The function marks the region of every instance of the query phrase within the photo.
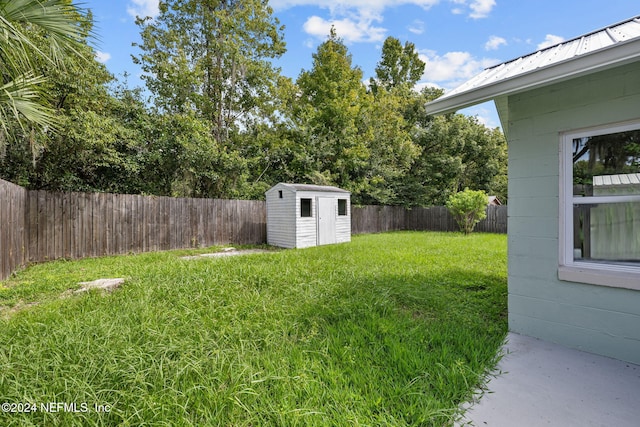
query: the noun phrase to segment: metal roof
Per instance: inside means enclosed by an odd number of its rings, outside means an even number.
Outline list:
[[[640,173],[632,173],[628,174],[604,175],[597,176],[593,176],[593,186],[596,187],[606,186],[610,187],[625,186],[636,187],[640,186]]]
[[[447,113],[493,99],[603,70],[635,61],[640,57],[640,15],[633,18],[515,59],[486,69],[478,75],[460,86],[426,105],[426,109],[429,114]]]
[[[290,188],[296,191],[309,191],[328,192],[349,193],[349,191],[333,186],[325,186],[306,184],[299,184],[283,183],[278,184]]]

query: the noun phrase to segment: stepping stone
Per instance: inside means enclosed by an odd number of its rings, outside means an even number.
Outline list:
[[[209,253],[199,255],[191,256],[184,256],[180,259],[190,260],[194,259],[211,258],[227,257],[232,256],[236,256],[257,253],[262,253],[268,251],[263,249],[258,249],[238,250],[234,248],[224,248],[221,252]]]
[[[109,278],[105,279],[100,279],[92,281],[86,282],[79,282],[82,287],[74,292],[76,293],[85,292],[91,289],[99,289],[107,291],[111,291],[121,286],[125,282],[125,278]]]

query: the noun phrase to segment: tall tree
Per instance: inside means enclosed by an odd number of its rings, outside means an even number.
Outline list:
[[[336,184],[351,191],[355,203],[380,204],[394,204],[399,202],[394,184],[402,180],[419,151],[411,139],[410,126],[403,117],[404,101],[402,97],[383,88],[375,97],[366,90],[361,69],[352,65],[352,57],[333,27],[327,40],[319,46],[313,57],[313,66],[311,70],[302,72],[297,81],[301,93],[295,108],[301,147],[305,147],[306,156],[294,156],[294,159],[305,159],[307,168],[303,178],[317,183]]]
[[[375,94],[380,86],[388,91],[399,86],[404,85],[413,88],[420,79],[424,73],[425,63],[420,59],[413,43],[407,41],[403,46],[399,40],[393,37],[388,37],[384,42],[382,49],[381,58],[375,69],[376,78],[370,78],[370,85]]]
[[[408,171],[416,158],[420,153],[420,149],[412,140],[412,127],[402,114],[408,102],[408,98],[402,96],[396,91],[387,91],[381,88],[378,92],[371,106],[365,114],[367,127],[371,136],[368,146],[371,154],[368,161],[366,195],[363,195],[361,202],[367,204],[383,204],[388,205],[405,204],[397,190],[406,180]]]
[[[218,143],[228,142],[232,131],[242,128],[257,118],[269,117],[273,112],[271,97],[279,72],[269,60],[280,56],[286,51],[282,33],[283,28],[273,16],[267,0],[168,0],[160,2],[160,15],[153,19],[148,18],[136,20],[141,29],[142,42],[139,46],[143,52],[133,60],[142,66],[145,82],[155,97],[156,105],[164,112],[176,114],[188,114],[192,112],[209,123],[212,135]]]
[[[297,81],[301,94],[296,110],[297,119],[302,133],[302,143],[306,145],[310,161],[307,179],[320,183],[331,183],[355,190],[359,178],[361,178],[370,154],[366,142],[366,136],[362,127],[364,109],[371,101],[362,82],[362,70],[352,66],[352,58],[345,45],[332,28],[328,39],[320,45],[313,55],[313,65],[311,70],[302,72]]]

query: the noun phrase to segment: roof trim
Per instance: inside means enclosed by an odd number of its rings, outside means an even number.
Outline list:
[[[487,69],[460,87],[427,104],[425,108],[428,114],[441,114],[448,113],[494,99],[522,92],[627,64],[640,59],[640,37],[635,37],[624,41],[619,41],[605,47],[570,57],[545,66],[541,66],[520,72],[508,77],[500,77],[501,72],[509,74],[509,67],[516,68],[517,61],[530,59],[534,62],[535,56],[553,50],[554,46]],[[590,34],[559,44],[554,48],[560,48],[597,33]],[[624,23],[639,22],[637,18],[632,18]],[[609,34],[608,28],[600,32]],[[487,82],[491,77],[495,81]],[[464,88],[470,86],[468,90]]]
[[[273,190],[277,187],[284,187],[295,192],[298,191],[303,191],[326,192],[339,193],[350,194],[350,192],[346,190],[333,186],[326,186],[307,184],[283,183],[282,182],[277,184],[267,191],[268,192]]]

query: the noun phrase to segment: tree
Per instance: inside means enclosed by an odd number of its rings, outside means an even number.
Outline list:
[[[160,2],[160,15],[153,19],[148,18],[136,20],[141,29],[142,42],[139,46],[143,52],[133,60],[142,66],[147,87],[153,93],[156,105],[163,113],[183,115],[193,112],[209,124],[211,134],[218,143],[229,142],[232,132],[247,127],[252,120],[269,118],[274,109],[271,96],[276,85],[279,72],[273,66],[270,60],[280,56],[286,51],[281,28],[266,0],[170,0]]]
[[[414,163],[406,181],[405,198],[411,199],[411,204],[420,205],[443,205],[449,196],[467,187],[476,188],[506,198],[506,170],[507,166],[506,141],[499,129],[488,129],[475,118],[456,114],[423,119],[415,128],[414,141],[421,149],[421,153]]]
[[[76,55],[65,55],[56,64],[46,58],[35,56],[30,59],[35,70],[45,78],[40,88],[45,94],[48,107],[56,121],[57,132],[36,132],[32,125],[24,124],[23,128],[12,118],[9,124],[13,138],[13,142],[0,162],[0,172],[5,178],[31,188],[59,191],[104,191],[134,193],[146,191],[146,180],[141,179],[140,170],[143,160],[145,137],[141,131],[148,114],[141,102],[133,103],[109,92],[107,85],[113,81],[113,77],[106,69],[105,65],[95,60],[95,52],[88,42],[92,29],[92,15],[90,11],[85,15],[77,15],[78,34]],[[29,35],[33,50],[48,51],[50,42],[47,34],[36,29],[24,29]]]
[[[413,43],[407,41],[403,47],[399,40],[393,37],[388,37],[384,42],[382,49],[382,56],[375,69],[376,79],[370,79],[370,85],[373,92],[376,93],[380,87],[390,90],[405,84],[412,89],[420,79],[424,73],[425,63],[420,59]]]
[[[371,136],[367,143],[370,154],[367,167],[365,186],[360,202],[366,204],[379,204],[392,205],[405,204],[401,194],[398,190],[406,180],[411,166],[420,153],[420,149],[412,140],[411,126],[404,118],[402,113],[407,103],[407,99],[396,90],[389,92],[381,87],[374,100],[364,113],[367,134]]]
[[[306,171],[307,179],[319,184],[335,184],[351,190],[355,193],[361,192],[360,186],[370,154],[366,143],[369,136],[363,128],[363,114],[367,105],[372,101],[362,82],[363,72],[357,67],[352,67],[352,57],[332,26],[328,39],[319,46],[317,52],[313,54],[313,65],[311,70],[302,72],[296,81],[301,94],[294,113],[301,141],[305,146],[309,162]]]
[[[488,202],[488,195],[482,191],[476,191],[466,188],[462,191],[451,195],[448,199],[446,205],[449,210],[456,220],[461,230],[464,234],[470,234],[477,223],[486,217],[486,209]]]
[[[43,60],[56,67],[60,66],[67,55],[76,55],[86,36],[86,31],[79,23],[79,10],[68,0],[0,0],[0,72],[2,76],[0,91],[0,123],[3,132],[8,133],[7,124],[13,117],[22,128],[31,124],[44,128],[52,128],[56,123],[53,112],[49,107],[41,90],[41,86],[47,78],[39,73],[36,64],[38,59]],[[46,47],[37,44],[33,38],[39,36],[44,37],[48,43]]]
[[[84,16],[76,12],[77,32],[73,55],[64,55],[55,62],[46,57],[34,54],[30,59],[32,68],[44,79],[38,89],[47,95],[40,100],[56,123],[56,132],[37,132],[39,125],[30,122],[21,123],[14,117],[9,117],[5,124],[12,137],[12,144],[7,148],[4,158],[0,157],[0,170],[3,177],[31,188],[78,191],[112,191],[135,192],[140,188],[134,183],[138,176],[136,168],[138,150],[134,146],[141,139],[116,112],[117,100],[110,96],[106,85],[114,79],[104,65],[95,60],[95,52],[88,43],[92,29],[92,15],[89,10]],[[31,51],[49,52],[50,36],[38,27],[24,27],[24,32],[29,38]]]

